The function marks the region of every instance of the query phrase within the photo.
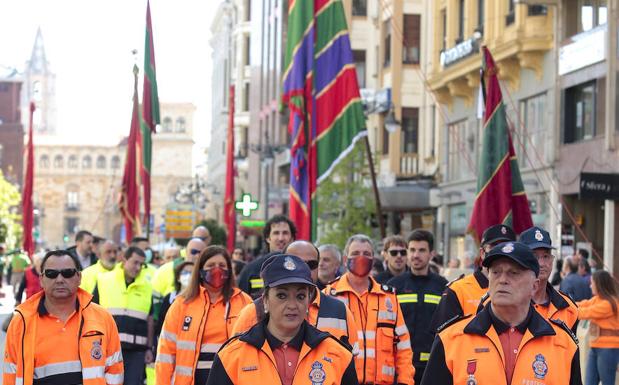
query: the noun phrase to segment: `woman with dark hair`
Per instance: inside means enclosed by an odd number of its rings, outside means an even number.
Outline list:
[[[335,385],[358,385],[357,377],[352,354],[347,347],[329,333],[320,331],[305,320],[309,307],[311,294],[316,289],[308,265],[299,257],[287,254],[279,254],[269,258],[262,264],[261,275],[264,281],[265,290],[262,296],[266,315],[263,320],[244,333],[234,337],[216,354],[207,385],[306,384]]]
[[[251,302],[251,298],[234,286],[231,258],[226,249],[220,246],[210,246],[203,250],[193,268],[188,286],[174,300],[165,318],[159,340],[158,351],[155,367],[157,384],[169,384],[173,382],[177,385],[206,383],[214,356],[221,346],[231,335],[232,328],[241,309]]]
[[[593,295],[591,299],[578,302],[579,312],[579,319],[590,320],[589,332],[592,339],[590,343],[591,347],[586,368],[585,385],[598,385],[600,381],[604,385],[615,385],[616,370],[619,363],[619,284],[607,271],[599,270],[592,275],[591,288]]]

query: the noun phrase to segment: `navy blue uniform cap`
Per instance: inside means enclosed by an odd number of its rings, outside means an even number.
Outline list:
[[[269,258],[263,263],[260,275],[263,279],[265,287],[272,287],[279,286],[284,284],[297,283],[315,286],[311,276],[311,272],[306,262],[294,255],[286,254],[278,254]]]
[[[482,263],[483,266],[489,268],[494,261],[502,257],[507,257],[524,268],[533,271],[536,277],[539,275],[539,264],[537,259],[530,248],[526,245],[520,242],[505,242],[499,244],[492,248],[485,258]]]

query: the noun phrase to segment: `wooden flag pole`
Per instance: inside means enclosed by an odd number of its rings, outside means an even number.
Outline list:
[[[383,239],[386,238],[386,231],[384,222],[380,197],[377,185],[372,154],[370,145],[368,135],[365,135],[364,140],[367,154],[369,162],[369,166],[371,175],[373,189],[375,197],[376,207],[376,212],[380,229],[381,236]]]

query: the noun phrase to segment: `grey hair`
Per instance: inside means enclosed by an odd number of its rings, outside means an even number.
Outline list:
[[[342,260],[342,255],[338,248],[335,244],[326,244],[319,246],[319,248],[320,254],[324,254],[325,251],[330,252],[334,255],[340,264],[341,264]]]
[[[354,235],[353,235],[347,240],[344,251],[344,255],[348,256],[349,247],[353,242],[357,241],[358,242],[371,244],[370,245],[374,253],[374,245],[372,240],[367,235],[361,234],[356,234]]]

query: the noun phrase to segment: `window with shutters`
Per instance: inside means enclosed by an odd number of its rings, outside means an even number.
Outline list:
[[[420,64],[420,45],[421,15],[412,14],[410,15],[404,15],[404,25],[403,58],[403,63],[408,64]]]

